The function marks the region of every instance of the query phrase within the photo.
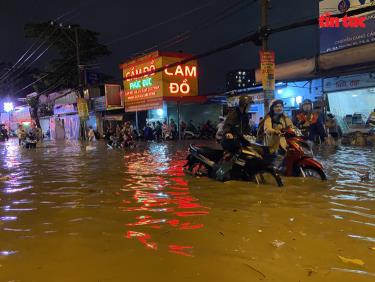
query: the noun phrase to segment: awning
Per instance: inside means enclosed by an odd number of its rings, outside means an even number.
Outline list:
[[[123,121],[123,116],[122,114],[120,115],[105,115],[103,118],[103,120],[112,121]]]

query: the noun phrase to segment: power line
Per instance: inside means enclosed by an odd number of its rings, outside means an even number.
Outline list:
[[[198,31],[201,31],[205,29],[214,24],[216,24],[225,20],[242,11],[246,8],[258,2],[258,0],[254,0],[250,1],[246,0],[241,0],[237,2],[230,5],[225,6],[219,14],[215,15],[215,17],[211,19],[206,20],[203,22],[195,26],[191,29],[189,29],[163,42],[148,48],[143,51],[144,53],[149,52],[153,50],[164,48],[168,48],[175,45],[190,39],[193,34]]]
[[[23,91],[37,83],[48,76],[48,75],[49,74],[45,75],[33,82],[24,87],[18,91],[13,94],[15,95]]]
[[[34,42],[20,57],[14,65],[5,73],[0,77],[0,83],[5,80],[9,78],[12,74],[22,67],[26,62],[32,58],[35,54],[47,41],[53,34],[56,30],[56,28],[53,32],[47,39],[43,40],[44,35],[48,33],[48,28],[47,28],[39,35],[39,39]],[[57,20],[65,17],[73,14],[78,9],[74,9],[74,10],[69,11],[58,17],[54,20]],[[36,45],[38,45],[38,47],[32,52],[31,52]],[[46,51],[42,51],[43,55]],[[42,56],[38,55],[38,59]],[[27,56],[25,60],[23,59]],[[33,61],[36,62],[36,60]]]
[[[118,42],[125,40],[143,33],[149,31],[177,20],[185,17],[203,9],[209,6],[213,3],[217,1],[218,0],[214,0],[207,3],[198,7],[196,7],[188,11],[178,15],[170,18],[166,20],[140,30],[132,33],[128,35],[121,37],[118,38],[105,44],[106,45],[111,45]]]
[[[151,30],[156,28],[174,21],[187,16],[191,14],[201,10],[209,6],[218,1],[219,0],[213,0],[201,6],[197,7],[194,8],[188,11],[164,21],[157,24],[153,26],[142,29],[127,36],[119,38],[108,43],[105,45],[111,45],[118,42],[143,33]],[[86,53],[90,51],[94,50],[97,48],[92,48],[90,49],[81,51],[81,54]],[[59,69],[68,63],[66,61],[65,63],[61,65],[61,66],[57,68]],[[73,13],[73,11],[72,10],[69,14]],[[66,60],[69,61],[70,59]]]
[[[257,45],[260,37],[264,36],[268,36],[272,34],[281,32],[302,27],[313,25],[317,25],[319,22],[319,18],[314,18],[298,22],[273,28],[268,27],[267,30],[262,30],[258,31],[239,39],[209,51],[204,52],[202,53],[183,60],[179,62],[164,66],[153,71],[130,77],[126,79],[133,79],[141,77],[145,75],[150,75],[156,73],[161,72],[168,68],[175,67],[179,65],[183,65],[191,61],[201,59],[223,51],[231,49],[238,46],[249,42],[253,42]],[[358,15],[363,13],[370,12],[375,10],[375,6],[371,6],[362,8],[350,11],[345,14],[332,15],[341,18],[345,16],[345,15],[352,16]],[[58,69],[62,68],[68,62],[66,62],[57,68]],[[37,80],[34,84],[38,82]]]
[[[311,25],[315,25],[319,24],[319,18],[314,18],[303,21],[290,24],[274,28],[269,27],[265,30],[261,30],[259,31],[232,42],[209,51],[199,54],[169,65],[166,65],[153,71],[132,76],[126,79],[133,79],[156,73],[161,72],[169,68],[175,67],[186,64],[192,61],[204,58],[223,51],[228,50],[243,44],[250,42],[257,44],[259,43],[259,38],[281,32]],[[374,11],[375,7],[373,5],[368,7],[362,8],[350,11],[345,14],[332,15],[342,19],[345,15],[349,16],[353,16],[364,13]]]

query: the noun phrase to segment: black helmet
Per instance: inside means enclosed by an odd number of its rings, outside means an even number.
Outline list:
[[[251,104],[252,104],[252,99],[250,97],[246,96],[240,96],[239,101],[239,106],[240,108],[244,106],[246,106],[246,107]]]

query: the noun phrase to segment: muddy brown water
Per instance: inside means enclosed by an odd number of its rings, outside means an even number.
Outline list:
[[[315,156],[325,164],[330,180],[326,182],[288,178],[284,188],[237,182],[219,183],[209,179],[185,176],[182,169],[188,143],[144,144],[133,151],[108,150],[101,142],[87,148],[77,142],[45,143],[34,151],[20,149],[16,141],[0,144],[0,282],[67,281],[78,282],[143,281],[375,281],[375,151],[370,149],[341,147],[318,149]]]

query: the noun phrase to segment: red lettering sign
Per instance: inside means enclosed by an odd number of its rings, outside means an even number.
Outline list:
[[[349,17],[345,15],[340,22],[340,18],[336,17],[332,17],[330,13],[325,13],[325,14],[319,17],[319,24],[320,28],[338,28],[342,26],[345,28],[365,28],[366,26],[366,16],[356,17],[355,16]]]

